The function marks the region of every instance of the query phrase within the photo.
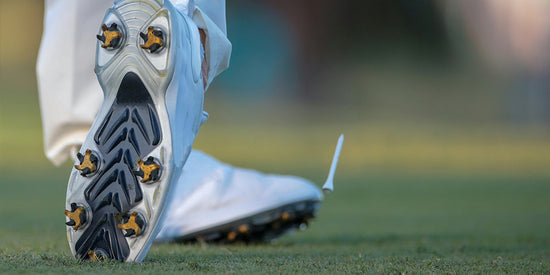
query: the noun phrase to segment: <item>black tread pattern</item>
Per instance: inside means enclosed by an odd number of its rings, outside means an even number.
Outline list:
[[[299,228],[301,224],[308,224],[308,221],[314,218],[320,206],[321,202],[317,200],[307,200],[284,205],[264,212],[255,214],[251,216],[187,235],[179,237],[175,242],[186,243],[194,243],[198,241],[202,242],[218,244],[238,243],[240,242],[249,244],[258,243],[267,243],[287,233]],[[245,234],[238,233],[234,239],[230,240],[227,237],[230,232],[237,232],[240,225],[247,225],[250,231]],[[284,220],[281,215],[286,212],[291,216],[288,219]]]
[[[75,245],[77,257],[81,259],[89,259],[88,252],[92,250],[105,252],[109,258],[124,261],[131,252],[122,230],[117,227],[122,218],[120,213],[126,213],[142,201],[143,195],[138,180],[134,174],[138,159],[146,159],[149,153],[160,144],[162,137],[159,119],[153,102],[143,83],[135,73],[127,73],[123,79],[112,107],[94,136],[94,140],[97,145],[102,163],[101,168],[84,191],[84,195],[93,215],[89,225]]]

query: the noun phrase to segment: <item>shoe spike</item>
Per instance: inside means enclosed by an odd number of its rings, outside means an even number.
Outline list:
[[[98,160],[97,155],[93,154],[91,150],[87,149],[84,156],[80,153],[77,154],[77,157],[80,162],[80,165],[74,165],[75,168],[80,171],[82,176],[85,176],[95,172],[97,170]]]
[[[236,233],[232,231],[228,233],[227,238],[230,241],[234,241],[236,239],[237,235],[237,233]]]
[[[126,237],[135,236],[139,236],[141,233],[144,226],[144,222],[137,212],[134,212],[130,215],[125,214],[124,221],[125,223],[116,225],[120,229],[122,229],[126,231],[126,232],[124,236]]]
[[[290,213],[285,211],[285,213],[284,211],[281,215],[281,220],[284,221],[288,221],[291,217]]]
[[[164,47],[164,35],[162,31],[160,29],[149,26],[148,29],[147,34],[140,32],[140,37],[144,40],[144,44],[139,46],[144,49],[149,49],[150,53],[154,53],[160,50]]]
[[[153,157],[148,157],[146,161],[145,162],[140,159],[138,160],[139,170],[134,172],[135,175],[142,177],[141,183],[153,182],[158,180],[160,175],[160,165],[156,163]]]
[[[110,48],[114,49],[119,47],[122,37],[122,33],[120,32],[116,23],[112,23],[108,28],[104,23],[101,27],[102,31],[102,35],[96,35],[97,39],[104,43],[100,46],[106,49]]]
[[[71,203],[71,210],[65,210],[65,214],[69,219],[69,221],[65,223],[68,226],[72,226],[75,231],[79,229],[81,226],[85,224],[86,220],[86,212],[84,208],[85,207],[78,207],[76,203]]]
[[[109,258],[106,254],[106,253],[101,250],[89,250],[88,253],[89,259],[96,262],[103,261],[104,261]]]
[[[250,229],[248,225],[244,224],[243,224],[238,227],[238,232],[242,234],[248,234],[250,231]]]

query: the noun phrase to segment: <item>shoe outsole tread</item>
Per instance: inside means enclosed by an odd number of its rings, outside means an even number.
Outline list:
[[[130,253],[130,248],[124,230],[120,228],[122,217],[143,201],[143,194],[139,181],[139,168],[137,164],[139,160],[148,159],[148,154],[158,146],[162,139],[159,118],[152,99],[144,85],[136,74],[128,73],[123,79],[114,102],[94,135],[94,139],[98,152],[96,152],[104,163],[94,175],[84,190],[84,197],[93,215],[88,226],[75,244],[76,258],[85,259],[90,259],[90,251],[100,251],[109,258],[121,261],[126,261]]]
[[[221,225],[213,227],[177,238],[175,242],[185,243],[202,242],[220,244],[234,243],[238,242],[251,243],[261,243],[270,242],[279,237],[289,232],[300,228],[307,224],[310,219],[314,218],[321,204],[319,200],[307,200],[289,204],[272,209]]]

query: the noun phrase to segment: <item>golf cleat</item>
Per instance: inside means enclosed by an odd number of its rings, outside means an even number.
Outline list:
[[[235,240],[237,236],[237,233],[233,231],[232,231],[228,233],[227,236],[227,240],[230,241],[230,242]]]
[[[153,157],[149,157],[144,163],[141,159],[138,160],[139,170],[134,172],[134,174],[142,178],[141,183],[145,183],[157,181],[159,179],[160,173],[160,165],[159,165],[155,162]]]
[[[79,152],[80,157],[69,177],[66,199],[66,210],[73,203],[87,206],[87,225],[76,232],[71,227],[67,231],[70,248],[75,258],[84,260],[93,259],[100,253],[106,258],[127,262],[140,262],[145,257],[155,236],[161,228],[166,206],[170,199],[170,191],[188,157],[199,127],[205,120],[203,112],[204,89],[201,73],[201,45],[198,27],[188,16],[175,9],[169,1],[157,0],[116,0],[114,6],[108,10],[98,31],[95,71],[104,94],[104,101]],[[144,49],[140,33],[147,33],[152,25],[151,35],[157,37],[148,49]],[[79,171],[87,176],[80,176]],[[96,163],[94,171],[94,155]]]
[[[249,233],[250,228],[249,227],[248,225],[244,224],[242,226],[241,224],[238,228],[238,232],[242,234],[246,234]]]
[[[226,242],[230,243],[238,241],[247,241],[248,243],[248,236],[250,233],[250,228],[249,226],[245,224],[241,224],[241,225],[227,233],[226,240]]]
[[[65,223],[68,226],[72,226],[74,231],[78,230],[78,229],[86,223],[86,212],[83,206],[78,207],[76,203],[71,203],[70,208],[71,206],[71,210],[65,210],[65,214],[69,219],[69,221]]]
[[[116,23],[112,23],[108,28],[106,24],[101,25],[102,33],[102,34],[96,36],[98,40],[102,41],[103,43],[101,47],[106,49],[110,48],[115,49],[119,47],[122,37],[122,33],[119,31],[118,26]]]
[[[149,53],[154,53],[160,50],[164,47],[164,36],[162,30],[149,26],[146,34],[142,32],[140,33],[140,37],[144,40],[144,44],[140,46],[143,49],[147,49],[151,52]]]
[[[81,153],[77,153],[77,157],[81,164],[73,166],[78,170],[81,171],[81,176],[86,176],[95,172],[97,168],[98,162],[98,157],[92,153],[92,151],[88,149],[83,156]]]
[[[96,261],[98,261],[98,257],[97,257],[95,252],[93,251],[89,251],[88,254],[90,260],[98,262]]]
[[[281,219],[282,221],[286,221],[290,219],[291,215],[290,217],[290,213],[285,211],[285,213],[284,211],[281,215]]]
[[[144,222],[141,216],[136,212],[135,212],[130,215],[125,215],[123,224],[118,224],[117,227],[126,231],[125,235],[123,236],[128,237],[135,236],[139,236],[144,226]]]
[[[108,257],[106,253],[104,251],[97,249],[99,250],[91,250],[87,253],[90,260],[97,262],[102,261],[104,261],[109,258]]]

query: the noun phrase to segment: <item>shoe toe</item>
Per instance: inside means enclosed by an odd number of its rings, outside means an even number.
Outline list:
[[[275,201],[282,205],[285,204],[305,200],[310,200],[319,201],[323,199],[323,195],[320,189],[311,182],[305,179],[293,176],[271,175],[267,175],[266,178],[267,188],[265,193],[267,197],[266,199]]]

